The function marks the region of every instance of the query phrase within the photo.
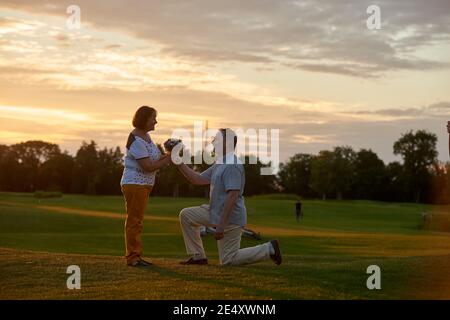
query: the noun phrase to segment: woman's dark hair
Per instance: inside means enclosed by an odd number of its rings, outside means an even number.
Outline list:
[[[136,128],[143,130],[145,129],[148,120],[153,114],[157,114],[157,112],[154,108],[146,106],[143,106],[138,109],[134,115],[132,122],[132,125]]]

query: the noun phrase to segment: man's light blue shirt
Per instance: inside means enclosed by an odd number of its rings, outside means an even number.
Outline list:
[[[247,217],[243,194],[245,183],[245,173],[243,164],[236,156],[234,153],[229,153],[222,159],[216,161],[216,163],[200,174],[203,178],[207,179],[210,183],[210,223],[217,225],[220,221],[228,191],[235,190],[239,190],[239,195],[230,217],[228,224],[238,225],[244,227],[247,221]]]

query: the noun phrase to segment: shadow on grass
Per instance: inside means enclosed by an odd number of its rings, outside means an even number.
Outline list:
[[[138,268],[144,272],[155,272],[162,276],[180,280],[188,282],[201,283],[209,282],[224,289],[224,293],[229,288],[239,289],[243,290],[245,294],[253,295],[263,299],[292,299],[293,295],[273,288],[267,288],[267,283],[263,284],[266,288],[258,286],[257,282],[253,285],[244,282],[243,279],[249,278],[248,273],[242,271],[249,271],[250,266],[229,266],[223,267],[211,265],[193,266],[185,266],[181,265],[174,267],[184,270],[180,272],[169,267],[164,267],[160,265],[151,265],[153,266],[140,268]],[[191,297],[194,299],[197,297]]]

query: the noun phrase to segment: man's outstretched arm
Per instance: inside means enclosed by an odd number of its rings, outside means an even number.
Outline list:
[[[204,178],[197,172],[192,169],[182,162],[180,165],[177,165],[178,170],[185,176],[188,181],[195,185],[209,185],[210,181]]]

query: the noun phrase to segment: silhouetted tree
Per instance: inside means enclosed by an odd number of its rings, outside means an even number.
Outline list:
[[[384,184],[385,188],[383,194],[382,199],[386,201],[401,201],[399,202],[408,201],[405,193],[406,185],[406,178],[404,170],[402,164],[396,161],[388,164],[385,169]]]
[[[5,145],[0,145],[0,190],[7,190],[10,186],[10,176],[12,172],[8,164],[9,147]]]
[[[266,164],[261,163],[260,161],[253,156],[245,156],[242,160],[244,166],[245,172],[245,182],[244,195],[248,196],[271,193],[277,191],[275,183],[276,179],[276,175],[261,175],[261,168],[270,166],[270,163]]]
[[[432,177],[431,187],[428,196],[427,202],[432,203],[442,204],[446,204],[450,203],[450,162],[445,163],[437,162],[432,169],[432,173],[433,179]]]
[[[311,178],[312,164],[315,157],[314,155],[306,154],[297,154],[292,157],[285,163],[280,163],[280,168],[278,173],[279,183],[283,189],[284,192],[289,193],[293,193],[301,196],[307,198],[316,196],[317,194],[311,187]]]
[[[97,169],[95,173],[96,176],[95,181],[95,192],[98,194],[121,194],[120,184],[118,183],[121,179],[123,171],[123,166],[122,161],[123,155],[118,146],[115,150],[105,148],[97,152]]]
[[[73,190],[75,193],[90,194],[96,194],[96,186],[98,182],[98,171],[99,167],[98,163],[99,159],[97,151],[97,147],[96,142],[92,141],[88,144],[87,142],[83,141],[81,146],[77,152],[75,158],[75,164],[73,172]]]
[[[13,144],[8,148],[8,152],[4,155],[5,159],[5,168],[7,179],[11,184],[9,188],[13,191],[20,191],[31,192],[42,187],[41,172],[43,163],[56,155],[60,154],[60,148],[55,144],[39,141],[28,141],[23,143]]]
[[[331,151],[321,151],[318,156],[314,158],[312,162],[311,179],[311,185],[313,190],[322,195],[322,199],[326,199],[327,196],[334,195],[338,199],[342,199],[351,189],[354,176],[354,171],[355,153],[351,147],[344,146],[342,147],[336,147]]]
[[[426,192],[430,187],[431,178],[432,178],[430,171],[432,165],[436,163],[438,154],[436,149],[437,137],[435,134],[423,130],[419,130],[415,133],[411,131],[403,135],[399,140],[395,142],[393,147],[395,155],[401,155],[403,159],[403,166],[407,179],[407,190],[410,195],[408,200],[418,202],[426,199]]]
[[[323,200],[327,199],[330,194],[336,190],[333,184],[334,177],[333,170],[333,159],[334,157],[333,152],[325,150],[319,152],[318,156],[313,159],[311,169],[311,188],[320,195]]]
[[[348,193],[351,189],[354,178],[354,167],[356,155],[352,148],[347,146],[340,147],[335,147],[333,151],[333,158],[332,163],[333,173],[332,175],[337,199],[341,199],[345,196],[349,196]]]
[[[39,189],[50,191],[60,191],[66,193],[70,193],[72,190],[72,180],[73,176],[72,174],[75,162],[73,157],[66,152],[62,153],[56,154],[50,158],[42,164],[41,176],[40,179],[41,183]]]
[[[385,187],[384,183],[385,175],[385,164],[378,156],[378,155],[371,150],[362,149],[357,152],[354,162],[353,170],[354,179],[352,183],[352,198],[357,199],[381,199],[383,196],[383,190]]]

